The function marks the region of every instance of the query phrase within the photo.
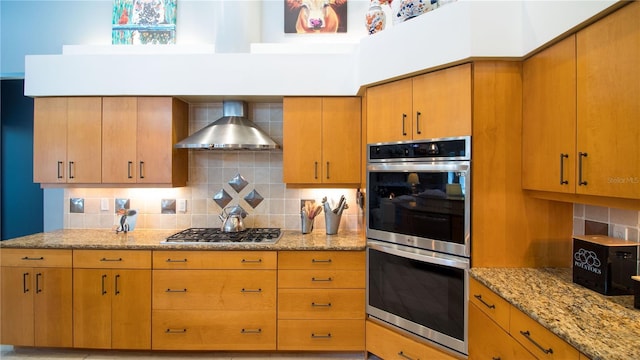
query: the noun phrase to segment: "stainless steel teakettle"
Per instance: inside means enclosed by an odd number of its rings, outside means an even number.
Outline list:
[[[243,231],[246,229],[243,223],[243,219],[247,214],[239,206],[233,206],[229,211],[229,207],[224,208],[221,215],[218,216],[222,222],[221,230],[224,232],[238,232]]]

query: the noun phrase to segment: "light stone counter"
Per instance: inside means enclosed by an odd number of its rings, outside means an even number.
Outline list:
[[[640,359],[640,310],[633,309],[633,296],[605,296],[576,284],[572,282],[571,268],[472,268],[470,273],[472,277],[478,280],[517,308],[537,321],[543,326],[593,360]]]
[[[363,233],[351,231],[341,231],[335,235],[326,235],[324,229],[315,231],[310,234],[302,235],[300,231],[285,230],[280,240],[276,244],[243,243],[237,243],[219,244],[215,243],[187,244],[168,244],[162,243],[167,237],[179,231],[176,230],[136,230],[126,234],[122,233],[117,234],[109,230],[66,229],[49,232],[35,234],[8,240],[0,241],[0,248],[85,249],[174,250],[271,250],[279,251],[290,250],[365,250],[366,240]]]

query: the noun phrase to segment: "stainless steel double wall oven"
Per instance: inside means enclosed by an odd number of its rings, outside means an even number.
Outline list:
[[[468,272],[470,265],[470,199],[471,137],[450,138],[368,145],[367,171],[367,312],[369,316],[417,335],[462,354],[468,354],[467,328]]]

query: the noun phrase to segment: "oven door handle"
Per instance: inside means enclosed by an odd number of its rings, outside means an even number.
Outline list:
[[[469,259],[451,255],[425,250],[413,248],[395,244],[385,243],[373,240],[367,240],[367,248],[387,253],[424,262],[462,269],[468,270],[470,266]]]

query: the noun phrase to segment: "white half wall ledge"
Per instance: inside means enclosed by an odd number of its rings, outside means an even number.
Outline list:
[[[461,0],[361,39],[355,46],[347,43],[302,45],[297,43],[283,45],[255,44],[251,53],[192,53],[198,48],[174,48],[172,53],[155,53],[151,50],[130,49],[131,53],[118,46],[68,48],[62,55],[34,55],[25,57],[25,96],[120,96],[124,95],[201,97],[222,96],[350,96],[358,94],[361,87],[476,58],[521,58],[586,22],[622,4],[622,0],[614,1],[484,1]]]

